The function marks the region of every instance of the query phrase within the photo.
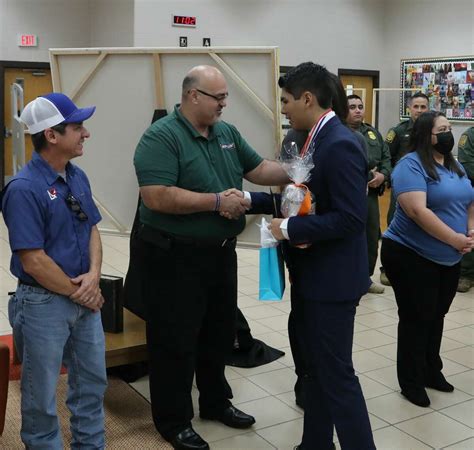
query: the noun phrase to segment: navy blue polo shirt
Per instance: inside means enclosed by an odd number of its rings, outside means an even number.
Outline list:
[[[43,249],[69,277],[73,278],[89,271],[90,263],[89,247],[91,230],[102,218],[93,201],[89,182],[84,172],[69,162],[66,167],[66,182],[38,153],[33,152],[32,160],[12,179],[5,189],[2,204],[3,216],[9,232],[9,238],[12,255],[10,269],[13,275],[26,282],[33,282],[32,278],[24,272],[17,251],[28,249]],[[87,220],[79,220],[79,210],[74,211],[66,200],[71,193],[76,200],[81,209],[87,216]]]

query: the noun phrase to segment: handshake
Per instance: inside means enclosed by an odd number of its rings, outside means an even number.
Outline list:
[[[244,198],[244,193],[234,188],[222,192],[218,194],[219,198],[218,204],[216,206],[216,211],[223,217],[234,220],[238,219],[241,215],[245,214],[246,210],[250,209],[251,204],[250,201]]]

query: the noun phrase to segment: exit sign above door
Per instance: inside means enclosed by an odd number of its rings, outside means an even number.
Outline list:
[[[27,34],[20,34],[22,35],[18,35],[18,46],[21,47],[36,47],[38,44],[38,40],[37,35]]]

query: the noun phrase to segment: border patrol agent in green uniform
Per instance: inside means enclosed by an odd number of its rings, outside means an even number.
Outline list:
[[[378,197],[383,194],[385,187],[385,183],[389,178],[391,171],[390,154],[388,146],[379,132],[373,127],[363,122],[364,116],[364,106],[361,98],[356,95],[348,95],[348,102],[349,114],[347,118],[347,123],[349,127],[362,134],[365,139],[368,159],[369,172],[368,191],[368,213],[366,230],[369,262],[369,273],[371,277],[374,271],[378,255],[378,246],[380,235],[380,219],[379,202]],[[385,288],[373,282],[368,291],[374,293],[383,293]]]
[[[474,188],[474,127],[471,127],[465,131],[460,138],[458,145],[458,160],[463,166]],[[474,285],[474,252],[471,252],[464,255],[461,261],[461,276],[458,285],[458,292],[465,292],[469,291],[470,287]]]
[[[386,137],[385,141],[388,147],[391,160],[392,167],[394,167],[398,160],[408,152],[408,148],[409,137],[414,124],[414,120],[410,118],[402,121],[397,125],[389,130]]]
[[[428,111],[429,105],[429,100],[427,96],[421,92],[417,92],[411,97],[409,101],[410,119],[401,121],[399,124],[389,130],[385,140],[389,148],[391,157],[392,169],[396,164],[408,151],[409,137],[415,121],[424,112]],[[391,197],[390,205],[387,218],[387,224],[391,223],[395,209],[396,200]]]
[[[410,119],[401,121],[399,124],[389,130],[385,139],[390,151],[392,167],[393,169],[396,164],[408,151],[408,146],[410,134],[413,127],[414,123],[418,117],[429,109],[429,99],[423,92],[417,92],[409,98],[408,106],[410,113]],[[387,215],[387,225],[389,225],[395,212],[396,200],[391,192],[389,209]],[[381,274],[380,279],[382,284],[390,286],[390,283],[384,272],[383,267],[381,267]]]
[[[233,428],[248,428],[256,421],[253,417],[240,411],[231,404],[232,393],[224,375],[225,361],[234,343],[237,306],[237,258],[235,248],[236,236],[245,228],[245,219],[242,215],[250,204],[241,191],[243,178],[260,185],[281,185],[290,181],[278,162],[262,159],[246,142],[234,126],[219,120],[228,97],[227,84],[221,72],[211,66],[196,66],[188,73],[182,84],[182,103],[168,116],[157,121],[146,130],[137,147],[134,160],[142,200],[139,229],[137,233],[140,257],[136,262],[141,279],[147,310],[147,340],[150,368],[150,388],[153,420],[158,431],[177,449],[205,450],[210,446],[192,429],[193,410],[191,392],[194,373],[199,393],[200,418],[219,421]]]

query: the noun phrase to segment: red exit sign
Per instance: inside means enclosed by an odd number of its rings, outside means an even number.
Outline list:
[[[35,47],[39,44],[36,43],[38,42],[37,35],[27,34],[22,34],[18,36],[18,46],[23,47]]]

